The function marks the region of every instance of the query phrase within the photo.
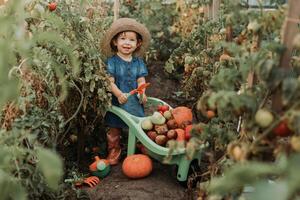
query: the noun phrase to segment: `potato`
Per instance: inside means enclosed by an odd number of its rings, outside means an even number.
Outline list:
[[[155,139],[155,141],[158,145],[163,146],[165,145],[167,141],[167,137],[164,135],[158,135]]]
[[[161,124],[163,125],[155,125],[154,128],[155,132],[156,131],[158,135],[166,135],[167,131],[168,133],[168,128],[166,124]]]
[[[157,133],[154,131],[149,131],[148,130],[147,135],[151,140],[155,141],[156,137],[157,137]]]
[[[174,130],[169,130],[167,133],[167,138],[170,139],[176,139],[177,137],[177,132]]]
[[[173,119],[171,119],[167,121],[167,127],[170,129],[174,129],[178,128],[178,126],[175,120]]]

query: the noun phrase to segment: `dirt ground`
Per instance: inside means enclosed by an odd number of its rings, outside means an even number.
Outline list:
[[[153,171],[149,176],[142,179],[133,180],[126,177],[122,172],[121,167],[121,163],[113,168],[109,176],[102,180],[100,184],[95,188],[90,188],[87,190],[92,200],[150,200],[154,199],[159,200],[184,200],[189,199],[185,188],[181,186],[171,174],[171,166],[166,165],[162,165],[161,163],[154,161],[153,164]]]
[[[105,178],[96,187],[87,189],[90,199],[95,200],[153,200],[151,199],[160,200],[169,200],[167,199],[177,200],[196,199],[191,197],[186,188],[180,185],[172,173],[172,166],[162,164],[157,161],[153,160],[153,171],[149,176],[142,179],[134,180],[129,179],[123,174],[121,169],[122,165],[122,161],[116,166],[112,167],[111,173]],[[163,67],[161,63],[156,63],[148,67],[149,75],[146,81],[151,83],[150,87],[147,91],[147,95],[150,96],[159,98],[165,101],[174,107],[179,101],[173,97],[173,92],[177,92],[179,83],[174,80],[170,80],[163,71]],[[193,194],[192,196],[195,196],[195,190]]]

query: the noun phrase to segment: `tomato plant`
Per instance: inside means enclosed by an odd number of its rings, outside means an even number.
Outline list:
[[[14,194],[19,199],[26,196],[30,199],[56,199],[63,195],[65,185],[61,185],[61,178],[63,174],[62,159],[58,156],[58,152],[65,157],[66,165],[70,162],[74,162],[77,158],[66,156],[64,150],[75,144],[70,143],[76,140],[81,144],[84,130],[91,131],[80,127],[87,127],[85,123],[98,123],[95,119],[102,120],[103,112],[110,103],[110,97],[107,92],[109,85],[102,58],[95,44],[99,43],[101,33],[106,22],[110,20],[99,13],[103,11],[102,5],[95,6],[94,17],[88,18],[86,10],[88,5],[77,2],[60,1],[60,9],[56,9],[56,12],[44,12],[49,3],[43,0],[37,1],[27,1],[21,4],[17,1],[11,0],[5,6],[1,6],[0,17],[1,28],[0,33],[0,60],[6,60],[0,66],[3,76],[10,79],[1,78],[1,82],[4,86],[0,100],[0,106],[5,108],[1,113],[1,127],[0,132],[1,146],[8,146],[1,149],[1,153],[8,162],[0,164],[6,178],[0,180],[1,184],[9,185],[9,190],[0,195],[5,199],[14,198]],[[54,10],[55,4],[51,3],[49,9]],[[43,148],[50,148],[57,151],[52,152]],[[77,137],[73,137],[75,132]]]
[[[200,117],[207,115],[207,110],[213,108],[219,115],[208,121],[198,118],[206,123],[203,127],[200,134],[194,134],[198,140],[207,142],[211,145],[205,150],[210,155],[207,159],[211,161],[209,171],[211,176],[216,176],[223,173],[224,163],[230,162],[225,155],[229,155],[230,160],[237,164],[231,164],[233,170],[240,170],[247,174],[249,169],[237,165],[241,162],[257,164],[257,168],[263,163],[280,159],[279,155],[289,156],[288,150],[290,146],[288,137],[285,142],[281,142],[280,138],[273,135],[288,136],[292,134],[292,130],[296,130],[299,112],[299,92],[295,89],[300,86],[297,78],[299,74],[298,65],[294,58],[290,58],[293,69],[282,69],[279,62],[284,48],[280,42],[280,32],[285,14],[283,6],[269,12],[265,12],[262,6],[255,10],[247,10],[247,5],[237,1],[222,1],[221,6],[223,15],[213,21],[207,20],[200,21],[200,25],[193,30],[189,39],[183,40],[178,49],[175,50],[166,64],[166,70],[171,73],[175,71],[182,73],[182,89],[188,100],[193,99]],[[239,182],[232,181],[233,187],[227,187],[225,180],[229,183],[230,177],[239,179],[239,175],[232,173],[229,168],[228,179],[216,179],[217,188],[213,183],[213,191],[223,195],[234,194],[233,190],[238,187]],[[282,90],[281,96],[284,107],[279,113],[273,106],[272,97],[274,90]],[[298,159],[297,155],[288,161],[290,165]],[[282,115],[288,118],[288,122],[280,122]],[[296,138],[293,142],[293,150],[297,152]],[[299,58],[299,50],[295,48],[294,53],[295,57]],[[272,173],[273,169],[269,168],[261,174]],[[249,176],[259,172],[255,167]],[[245,183],[252,183],[251,178],[247,177]],[[288,176],[284,176],[286,181],[292,181]],[[297,189],[288,194],[294,196]],[[266,163],[266,168],[270,166]]]

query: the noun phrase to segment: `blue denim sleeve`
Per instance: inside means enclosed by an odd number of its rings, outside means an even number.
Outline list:
[[[115,71],[115,65],[112,58],[109,58],[107,61],[107,71],[111,76],[115,77],[116,74],[115,73],[116,69]]]
[[[148,71],[146,66],[143,60],[139,58],[138,61],[139,59],[139,66],[138,66],[139,68],[137,76],[137,78],[144,77],[148,75]]]

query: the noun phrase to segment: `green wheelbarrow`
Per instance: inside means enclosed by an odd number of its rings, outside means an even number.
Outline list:
[[[131,155],[135,153],[137,140],[143,144],[146,149],[148,155],[153,158],[163,163],[164,158],[168,156],[172,156],[170,160],[167,164],[173,165],[177,165],[177,174],[176,176],[178,181],[183,182],[187,181],[189,173],[191,163],[197,161],[198,165],[200,163],[201,155],[201,150],[197,150],[194,155],[192,159],[187,159],[185,152],[185,148],[181,148],[171,152],[169,152],[169,148],[164,147],[157,144],[148,137],[141,127],[141,123],[144,119],[150,117],[137,117],[116,106],[113,106],[107,110],[113,113],[120,117],[128,126],[129,128],[127,155]],[[163,101],[157,98],[149,97],[146,105],[145,104],[146,109],[150,107],[155,108],[159,105],[168,104]]]

